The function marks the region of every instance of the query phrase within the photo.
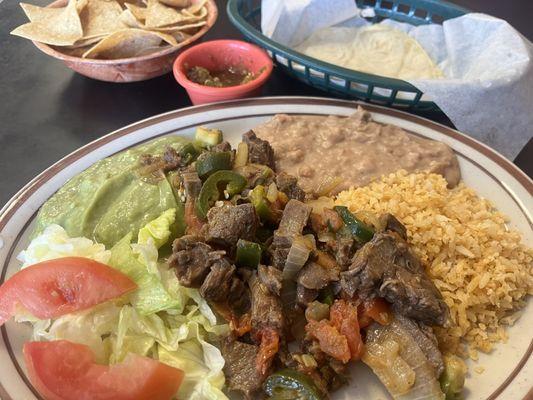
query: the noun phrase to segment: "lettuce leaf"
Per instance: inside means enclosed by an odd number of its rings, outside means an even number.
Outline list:
[[[198,324],[191,321],[188,325],[190,339],[184,341],[176,350],[171,351],[162,346],[158,347],[158,357],[160,361],[174,367],[179,368],[186,372],[181,386],[178,392],[178,398],[184,398],[192,400],[218,400],[227,399],[227,397],[222,391],[225,382],[225,378],[222,370],[225,362],[219,349],[205,341],[200,332],[200,328]]]
[[[152,239],[157,249],[158,249],[164,245],[169,239],[171,234],[170,226],[176,221],[176,209],[172,208],[165,211],[157,218],[153,220],[139,230],[137,243],[142,244],[148,244]]]
[[[138,285],[138,289],[131,295],[131,301],[134,307],[143,315],[147,315],[168,309],[175,309],[175,312],[180,313],[183,309],[184,305],[181,298],[172,296],[165,288],[158,274],[153,273],[148,269],[147,265],[143,264],[136,255],[131,245],[132,234],[128,234],[113,246],[108,264],[130,277]]]
[[[106,263],[127,275],[138,284],[138,289],[126,297],[99,305],[88,310],[63,316],[54,320],[39,320],[31,316],[18,314],[18,321],[28,321],[34,325],[34,340],[52,340],[63,339],[89,345],[95,354],[97,362],[103,364],[114,364],[120,362],[130,353],[151,357],[168,364],[182,369],[186,375],[178,394],[179,398],[197,400],[222,400],[228,399],[222,391],[225,380],[223,372],[224,360],[218,348],[209,343],[214,337],[229,334],[228,324],[219,324],[217,318],[206,301],[201,297],[198,290],[181,286],[175,273],[166,263],[160,261],[160,254],[173,236],[173,226],[177,211],[170,209],[140,229],[136,243],[132,243],[133,234],[126,235],[114,245],[110,251],[86,238],[69,238],[65,231],[58,226],[48,228],[30,244],[26,252],[21,253],[21,261],[34,263],[41,261],[41,257],[55,258],[56,254],[90,256]]]
[[[107,264],[111,253],[101,244],[95,244],[92,240],[82,237],[71,238],[61,226],[53,224],[49,226],[39,235],[32,240],[27,249],[22,251],[16,258],[22,262],[22,268],[47,260],[71,256],[76,256],[89,258]]]
[[[40,341],[47,340],[67,340],[89,346],[95,354],[96,362],[106,364],[109,358],[109,351],[104,342],[103,338],[113,333],[116,329],[119,319],[121,307],[113,302],[107,302],[87,310],[65,315],[53,321],[47,320],[34,320],[33,340]],[[25,319],[19,316],[16,320],[20,322],[24,320],[31,322],[31,319]]]

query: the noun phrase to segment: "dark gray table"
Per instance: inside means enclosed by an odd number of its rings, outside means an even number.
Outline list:
[[[153,115],[191,105],[184,90],[176,84],[171,74],[144,82],[125,84],[115,84],[95,81],[74,73],[59,62],[41,53],[29,41],[9,35],[10,31],[25,21],[25,17],[16,0],[0,1],[0,207],[19,189],[41,171],[73,150],[101,136],[122,126]],[[506,19],[532,41],[533,27],[530,20],[533,15],[533,0],[455,0],[459,4],[473,10],[485,12]],[[324,93],[289,78],[276,70],[265,88],[264,95],[295,95],[324,96]],[[228,21],[225,10],[226,1],[217,0],[220,11],[219,21],[203,40],[210,40],[218,38],[241,38],[240,34]],[[514,162],[530,175],[533,176],[533,141],[530,142]],[[35,4],[45,5],[51,0],[28,0]],[[441,117],[438,122],[451,123]]]

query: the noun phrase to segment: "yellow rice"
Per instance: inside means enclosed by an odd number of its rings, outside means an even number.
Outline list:
[[[533,250],[522,244],[520,234],[506,228],[506,217],[493,208],[490,202],[477,196],[475,192],[462,183],[450,191],[444,178],[440,175],[425,173],[410,174],[401,170],[363,187],[341,192],[335,202],[348,206],[352,212],[368,211],[376,213],[390,212],[400,219],[408,230],[409,242],[427,267],[427,271],[442,294],[451,311],[452,327],[435,329],[442,349],[477,359],[477,349],[486,352],[491,350],[495,342],[507,340],[505,326],[513,323],[518,317],[518,312],[526,303],[528,295],[533,294]]]

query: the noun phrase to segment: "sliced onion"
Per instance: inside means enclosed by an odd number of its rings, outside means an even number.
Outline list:
[[[328,208],[332,209],[333,208],[335,204],[333,198],[327,197],[320,197],[317,199],[309,201],[305,203],[312,208],[312,213],[322,214],[324,208]]]
[[[247,164],[248,160],[248,146],[245,142],[240,142],[238,145],[235,157],[234,166],[235,168],[244,166]]]
[[[312,234],[306,234],[308,235],[304,235],[303,238],[307,246],[310,250],[316,250],[316,240],[314,235]]]
[[[325,243],[332,241],[336,239],[336,235],[332,232],[326,231],[322,231],[317,234],[319,243],[320,242]]]
[[[298,273],[303,266],[306,262],[309,256],[311,250],[308,246],[307,242],[302,236],[298,236],[293,239],[293,242],[288,254],[284,269],[282,275],[283,280],[295,280]]]
[[[318,196],[329,196],[334,192],[335,188],[339,186],[343,181],[339,176],[331,177],[333,176],[328,176],[319,184],[318,184],[314,191]]]
[[[278,189],[275,183],[274,182],[269,185],[266,196],[269,202],[273,203],[277,200],[278,196]]]

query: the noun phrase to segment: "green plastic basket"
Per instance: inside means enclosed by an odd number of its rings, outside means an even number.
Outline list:
[[[261,16],[261,0],[229,0],[227,6],[228,15],[231,21],[248,40],[266,49],[278,67],[290,75],[314,87],[340,97],[358,99],[374,103],[420,111],[441,111],[435,103],[424,98],[422,92],[412,85],[405,81],[356,71],[340,67],[306,56],[276,42],[271,40],[262,34],[260,26]],[[385,18],[390,18],[398,21],[417,25],[433,23],[441,23],[448,19],[464,15],[468,10],[448,2],[435,0],[355,0],[359,8],[373,8],[376,16],[368,19],[372,22],[377,22]]]

